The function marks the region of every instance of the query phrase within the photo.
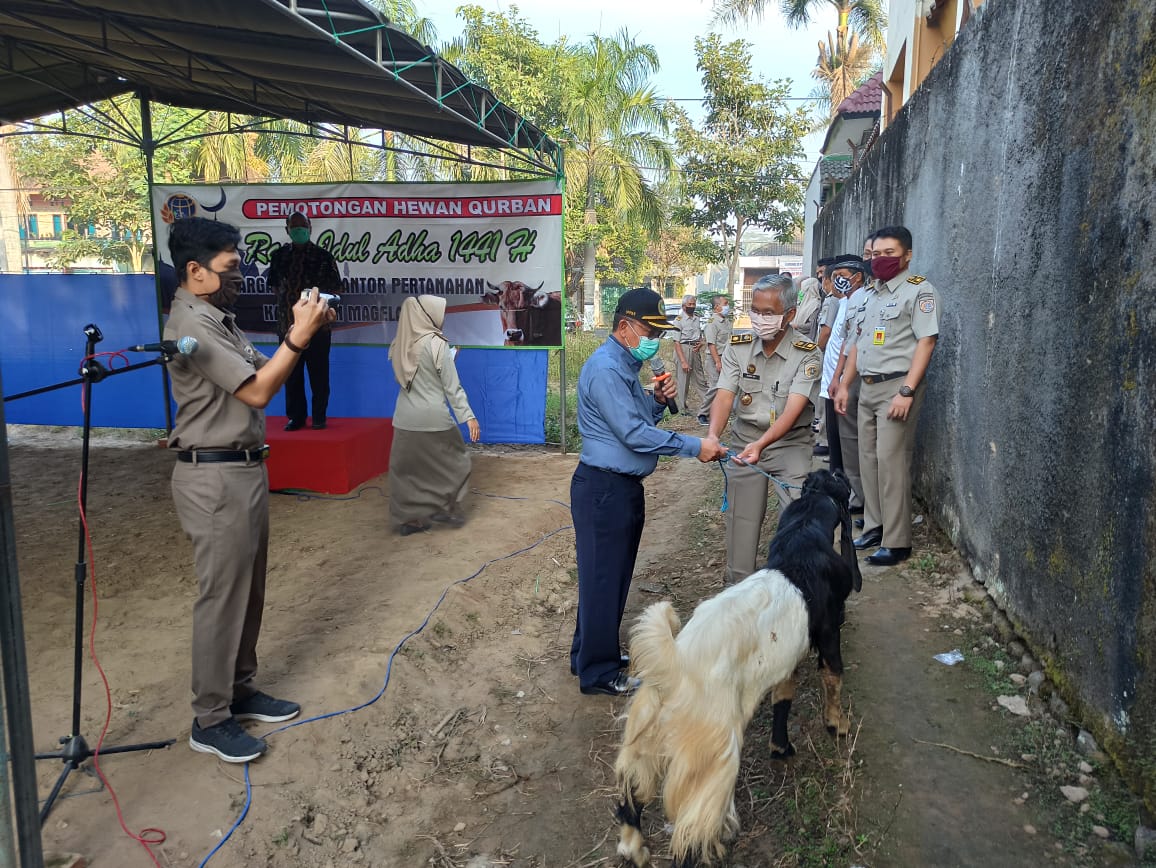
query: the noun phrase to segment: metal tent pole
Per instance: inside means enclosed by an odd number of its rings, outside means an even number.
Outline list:
[[[164,298],[160,272],[160,261],[153,200],[155,139],[153,133],[151,110],[151,99],[148,91],[143,89],[137,92],[141,122],[141,148],[146,164],[146,178],[152,239],[152,247],[154,270],[154,281],[157,305],[158,335],[163,332],[163,322],[162,318]],[[162,366],[161,372],[166,430],[166,436],[171,436],[173,426],[172,403],[170,382],[166,367]]]
[[[43,868],[38,807],[30,697],[16,552],[4,405],[0,401],[0,662],[3,672],[3,703],[7,726],[7,741],[4,737],[4,724],[0,722],[0,828],[0,867],[16,866],[12,851],[12,822],[15,818],[21,868]],[[15,806],[14,812],[8,811],[9,768],[11,768],[11,790]]]

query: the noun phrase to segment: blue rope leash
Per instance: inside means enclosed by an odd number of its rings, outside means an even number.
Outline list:
[[[728,495],[729,481],[726,466],[727,462],[737,458],[738,453],[728,448],[726,456],[717,460],[718,465],[723,475],[724,481],[724,489],[720,511],[726,513],[729,507]],[[741,465],[751,469],[764,476],[769,480],[785,489],[795,489],[802,490],[802,486],[784,481],[763,470],[756,465],[745,461],[737,461]]]
[[[489,566],[522,555],[537,548],[551,537],[573,529],[573,525],[566,525],[548,533],[535,542],[526,547],[486,562],[466,578],[453,581],[447,585],[422,622],[415,630],[410,630],[393,649],[385,668],[385,679],[375,696],[363,703],[346,709],[319,714],[314,717],[295,721],[262,734],[262,740],[292,728],[353,713],[365,709],[384,696],[386,688],[390,687],[390,678],[393,673],[393,661],[409,641],[429,626],[430,621],[455,586],[464,585],[480,576]],[[245,803],[238,817],[197,868],[204,868],[232,836],[244,821],[253,802],[253,786],[249,771],[251,763],[245,763]],[[483,495],[487,497],[497,497],[508,500],[535,500],[541,498],[525,497],[511,497],[504,495]],[[561,500],[550,500],[550,502],[566,506]],[[484,494],[480,491],[475,494]]]

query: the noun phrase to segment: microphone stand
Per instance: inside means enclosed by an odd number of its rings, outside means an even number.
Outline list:
[[[81,707],[84,631],[85,589],[87,575],[85,522],[79,521],[77,559],[74,576],[76,589],[71,734],[60,737],[61,751],[35,754],[34,760],[59,759],[65,766],[40,810],[40,820],[42,827],[70,774],[96,754],[81,733]],[[91,430],[93,385],[109,377],[165,363],[171,360],[171,356],[164,354],[149,361],[115,369],[110,368],[93,358],[96,344],[104,338],[100,330],[94,323],[84,327],[86,347],[79,378],[5,397],[6,402],[77,385],[83,385],[83,429],[79,507],[82,514],[87,515],[87,495]],[[100,748],[100,755],[144,751],[165,748],[175,743],[175,738],[164,741]]]

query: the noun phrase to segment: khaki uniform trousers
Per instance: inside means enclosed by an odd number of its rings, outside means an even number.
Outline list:
[[[193,611],[192,707],[201,728],[209,727],[230,718],[229,704],[255,693],[252,682],[257,670],[256,648],[263,612],[269,531],[268,478],[264,463],[188,463],[177,461],[172,476],[173,499],[182,527],[192,541],[200,592]]]
[[[726,515],[726,539],[727,561],[725,584],[733,584],[743,580],[761,567],[759,560],[760,537],[768,503],[770,480],[755,469],[728,461],[725,466],[728,508]],[[803,443],[764,450],[758,468],[791,485],[800,486],[812,467],[812,447],[809,440]],[[800,491],[796,488],[786,488],[773,484],[782,508],[799,497]],[[732,446],[735,452],[741,451],[746,444]]]
[[[860,468],[864,499],[864,530],[883,527],[883,546],[889,548],[911,548],[912,530],[911,464],[918,416],[926,392],[923,384],[916,391],[906,421],[889,420],[887,411],[903,380],[892,380],[875,384],[862,383],[859,396],[858,425]]]
[[[717,385],[720,372],[713,359],[709,347],[704,344],[702,351],[703,363],[707,386],[698,415],[704,415],[709,417],[715,389]]]
[[[677,392],[677,402],[681,412],[686,413],[691,412],[687,399],[692,380],[696,387],[701,400],[704,401],[708,391],[706,373],[704,368],[703,355],[706,351],[701,347],[697,353],[689,344],[684,344],[681,348],[691,369],[688,373],[684,371],[675,356]]]
[[[852,489],[851,507],[864,507],[864,498],[860,467],[858,427],[858,409],[861,380],[857,377],[848,391],[848,399],[845,416],[836,413],[844,473],[847,477]]]

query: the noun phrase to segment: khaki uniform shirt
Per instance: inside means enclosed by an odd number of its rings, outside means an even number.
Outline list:
[[[453,351],[444,340],[433,335],[424,339],[420,351],[418,366],[409,389],[400,389],[392,422],[394,427],[402,430],[432,432],[448,430],[475,417],[458,376]],[[456,423],[447,408],[447,400],[457,419]]]
[[[795,328],[788,328],[787,332],[769,357],[764,354],[763,341],[750,334],[734,335],[723,356],[718,388],[736,393],[735,418],[732,429],[735,438],[746,445],[760,438],[785,410],[790,394],[803,394],[810,403],[800,415],[791,431],[767,448],[805,444],[810,448],[812,433],[810,428],[819,394],[822,370],[822,356],[815,342],[807,341]]]
[[[817,319],[822,302],[819,293],[816,289],[805,292],[798,300],[795,316],[792,321],[792,325],[804,338],[813,339],[817,333],[818,329]]]
[[[705,342],[715,346],[721,358],[730,341],[733,328],[733,321],[729,318],[716,313],[712,317],[710,321],[705,328],[704,333]]]
[[[938,335],[939,298],[936,289],[924,278],[906,270],[889,281],[877,280],[856,315],[857,336],[856,341],[857,358],[856,367],[859,374],[878,375],[908,371],[918,340]]]
[[[841,298],[832,294],[824,300],[820,309],[818,324],[820,330],[823,327],[833,327],[838,314],[839,305]]]
[[[843,325],[842,347],[841,351],[844,356],[848,355],[856,340],[858,322],[867,298],[870,285],[864,284],[854,291],[848,299],[848,305]]]
[[[683,311],[674,317],[673,322],[679,328],[678,342],[685,344],[696,343],[702,341],[703,333],[701,322],[696,315],[688,315]]]
[[[233,314],[198,298],[183,288],[177,289],[164,331],[164,339],[175,340],[185,335],[197,339],[197,350],[192,355],[176,355],[168,365],[173,394],[178,406],[169,448],[176,449],[239,450],[260,448],[265,442],[265,410],[251,407],[233,395],[267,360],[251,343],[237,325]]]

